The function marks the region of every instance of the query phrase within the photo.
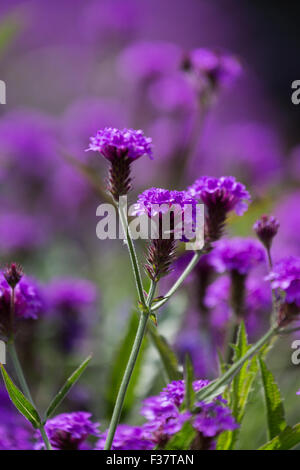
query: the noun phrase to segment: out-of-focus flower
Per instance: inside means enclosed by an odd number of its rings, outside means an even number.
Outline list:
[[[39,217],[15,211],[10,212],[6,211],[0,215],[0,251],[7,254],[19,251],[27,251],[39,246],[45,242],[47,238],[47,232],[46,234],[47,222],[43,216]]]
[[[242,275],[247,275],[251,270],[265,261],[265,253],[263,248],[257,240],[250,238],[243,238],[235,237],[237,238],[220,240],[214,244],[214,249],[211,253],[210,262],[217,272],[220,273],[235,271]]]
[[[106,128],[97,132],[96,136],[90,138],[90,144],[88,150],[97,151],[101,153],[110,163],[108,189],[117,202],[119,197],[126,194],[130,191],[131,187],[130,167],[132,162],[147,154],[151,160],[153,158],[152,149],[152,139],[144,136],[143,130],[123,129],[122,131],[115,128]]]
[[[273,216],[263,215],[260,219],[255,222],[253,228],[256,233],[258,237],[265,247],[269,250],[271,246],[273,239],[277,233],[280,225],[278,220]]]
[[[248,334],[255,335],[260,329],[266,319],[268,319],[272,306],[271,292],[267,283],[262,281],[259,277],[250,277],[246,279],[245,286],[244,318],[246,325]],[[204,301],[205,304],[209,310],[209,318],[210,324],[214,333],[218,332],[222,333],[221,341],[224,341],[224,333],[227,326],[233,315],[232,307],[230,299],[231,295],[231,279],[227,276],[221,276],[208,287]]]
[[[205,86],[205,81],[208,81],[210,86],[214,88],[218,88],[223,86],[227,86],[231,84],[241,75],[242,69],[240,61],[234,56],[225,52],[204,48],[199,48],[190,52],[190,53],[185,59],[183,65],[183,69],[194,71],[197,75],[198,79],[203,81],[202,86]]]
[[[94,310],[97,297],[97,290],[95,285],[89,281],[81,279],[74,279],[68,278],[66,279],[56,279],[49,283],[46,290],[48,308],[51,315],[55,317],[59,331],[59,335],[62,347],[66,351],[72,350],[84,336],[88,327],[92,322],[94,318]]]
[[[276,263],[269,274],[265,279],[270,281],[272,289],[275,290],[279,289],[284,292],[285,296],[281,303],[280,310],[279,308],[278,322],[279,326],[284,326],[288,324],[298,317],[300,313],[300,257],[291,256],[282,259]]]
[[[5,161],[7,169],[12,168],[14,174],[20,174],[27,178],[32,182],[32,180],[45,181],[58,158],[57,153],[57,148],[56,131],[54,123],[49,117],[35,111],[27,110],[24,109],[8,113],[0,120],[0,152]]]
[[[149,440],[145,438],[145,433],[142,427],[135,426],[131,426],[124,424],[122,424],[117,427],[113,442],[111,448],[113,450],[150,450],[154,448],[154,444]],[[103,451],[107,435],[107,431],[102,434],[99,440],[96,445],[95,449]]]
[[[247,210],[249,201],[251,200],[250,195],[243,184],[236,181],[234,177],[227,177],[215,178],[205,176],[195,181],[193,185],[188,188],[189,194],[203,202],[207,210],[205,230],[206,245],[210,249],[211,243],[217,240],[222,236],[227,216],[229,212],[235,210],[237,215],[241,215]]]
[[[280,289],[286,293],[285,301],[288,303],[294,303],[300,308],[300,258],[291,256],[291,257],[284,258],[277,263],[275,265],[270,274],[265,278],[270,281],[272,289]]]
[[[300,395],[300,388],[296,393],[296,395]]]
[[[42,312],[45,305],[45,300],[40,288],[35,281],[23,276],[19,283],[15,286],[14,293],[15,302],[14,305],[14,320],[17,321],[23,319],[37,319]],[[10,311],[11,305],[11,296],[12,290],[5,278],[3,272],[0,275],[0,329],[5,336],[11,332],[10,330],[15,326],[11,323]]]
[[[150,188],[139,195],[138,201],[133,207],[130,215],[147,216],[151,221],[151,234],[153,238],[150,243],[148,249],[147,263],[145,267],[151,279],[156,281],[169,272],[172,263],[175,255],[176,240],[186,241],[188,238],[192,238],[193,230],[195,231],[196,205],[196,200],[184,191],[171,191],[160,188]]]
[[[143,416],[147,419],[147,423],[143,426],[146,434],[156,445],[162,446],[166,444],[170,437],[181,429],[183,424],[191,418],[193,426],[199,433],[199,437],[210,437],[210,442],[205,445],[211,446],[215,437],[225,430],[231,430],[236,429],[237,425],[229,409],[225,407],[224,402],[219,396],[211,404],[201,403],[197,403],[198,410],[193,419],[189,412],[181,411],[180,408],[184,400],[185,390],[184,381],[173,381],[158,395],[144,400],[141,412]],[[208,384],[209,382],[205,380],[198,380],[193,383],[193,387],[196,392]]]
[[[142,80],[150,80],[164,74],[169,74],[179,69],[181,54],[181,49],[177,46],[171,43],[156,41],[158,42],[138,42],[131,45],[122,52],[119,58],[119,67],[121,74],[129,79],[137,81]]]
[[[33,449],[33,433],[31,425],[26,420],[23,416],[19,414],[9,398],[6,389],[1,386],[0,389],[0,413],[1,417],[0,432],[0,450],[28,450]]]
[[[95,423],[91,421],[91,414],[86,412],[75,412],[71,413],[65,413],[58,415],[46,422],[45,429],[51,444],[54,450],[80,450],[86,439],[90,436],[99,436],[99,423]],[[44,444],[38,431],[36,436],[38,440],[35,446],[36,450],[44,449]]]
[[[272,183],[276,182],[282,175],[284,153],[283,146],[278,133],[274,129],[256,121],[247,121],[229,124],[225,122],[220,123],[212,121],[204,130],[199,151],[198,159],[192,163],[194,163],[190,170],[192,176],[195,171],[195,165],[197,165],[197,171],[214,174],[217,176],[224,174],[233,174],[240,180],[245,182],[257,192],[262,193]]]
[[[272,249],[273,257],[278,259],[282,257],[293,255],[300,256],[299,232],[300,230],[300,213],[299,209],[300,201],[300,191],[295,191],[282,197],[274,210],[275,215],[280,221],[280,230],[273,242]]]

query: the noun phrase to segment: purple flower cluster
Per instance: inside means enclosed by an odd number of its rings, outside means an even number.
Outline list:
[[[66,413],[56,416],[48,421],[45,426],[46,431],[53,449],[58,450],[80,450],[86,440],[90,436],[99,436],[99,423],[93,423],[91,420],[91,414],[86,412],[74,412],[72,413]],[[44,444],[39,433],[37,435],[38,441],[35,447],[38,450],[44,448]]]
[[[243,184],[236,181],[233,176],[217,178],[209,177],[204,176],[197,180],[196,180],[194,184],[188,188],[189,193],[194,197],[199,199],[209,208],[214,209],[221,206],[225,213],[235,210],[237,215],[241,215],[248,209],[248,204],[251,199],[250,195]]]
[[[271,293],[268,285],[259,278],[250,276],[246,279],[245,288],[245,294],[244,317],[247,328],[247,332],[251,334],[256,334],[258,330],[266,319],[268,319],[268,315],[271,311],[272,303]],[[215,334],[216,331],[223,332],[231,319],[233,315],[232,306],[230,302],[231,288],[231,279],[227,276],[221,276],[208,287],[204,301],[205,306],[209,309],[209,313],[210,323]]]
[[[291,257],[284,258],[277,263],[272,270],[272,272],[265,278],[270,281],[272,289],[279,289],[285,292],[285,301],[289,304],[294,304],[298,307],[300,307],[300,258],[291,256]]]
[[[237,425],[230,411],[224,404],[225,402],[219,397],[209,404],[201,402],[196,403],[198,410],[194,418],[186,411],[181,411],[180,408],[184,400],[185,390],[184,381],[174,381],[165,388],[158,396],[150,397],[144,401],[141,412],[148,422],[144,425],[145,432],[149,439],[157,445],[163,446],[169,439],[173,435],[179,431],[187,420],[192,419],[193,426],[204,437],[214,438],[223,431],[236,429]],[[208,380],[198,380],[193,383],[193,387],[196,392],[208,384]]]
[[[253,229],[256,233],[258,237],[267,249],[271,248],[272,241],[274,237],[277,233],[280,225],[278,220],[273,216],[263,215],[260,219],[255,222]]]
[[[136,160],[144,155],[148,155],[150,159],[153,159],[152,148],[152,139],[144,136],[143,130],[125,129],[121,130],[111,127],[107,127],[97,132],[96,136],[90,138],[90,144],[88,150],[97,151],[101,153],[107,160],[111,161],[117,158],[126,158],[130,161]]]
[[[145,432],[143,427],[134,426],[130,426],[125,424],[120,424],[117,428],[111,449],[114,450],[150,450],[154,448],[154,444],[149,440],[145,436]],[[102,434],[96,445],[95,450],[103,450],[105,443],[107,435],[107,431]]]
[[[205,77],[213,83],[211,84],[218,87],[230,84],[235,81],[235,79],[241,75],[242,69],[241,63],[233,55],[219,51],[205,48],[199,48],[191,51],[189,58],[192,69],[198,74],[200,78]]]
[[[215,243],[214,248],[210,257],[210,262],[217,272],[220,273],[235,271],[242,275],[247,275],[251,270],[265,261],[265,253],[263,248],[257,240],[249,238],[241,238],[237,237],[237,238],[221,240]]]
[[[14,314],[15,320],[28,319],[32,319],[36,320],[41,314],[45,306],[45,300],[42,292],[37,283],[26,276],[23,276],[19,283],[18,283],[14,289],[15,293]],[[5,336],[10,332],[10,328],[15,325],[11,325],[10,317],[11,289],[2,271],[0,274],[0,329]]]

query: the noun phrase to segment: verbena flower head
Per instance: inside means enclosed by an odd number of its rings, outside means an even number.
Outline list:
[[[277,233],[279,228],[279,221],[273,216],[263,215],[260,219],[255,222],[253,228],[257,235],[260,240],[268,250],[271,246],[273,239]]]
[[[217,178],[204,176],[197,180],[188,189],[189,194],[193,197],[197,198],[205,204],[207,210],[205,231],[206,245],[211,250],[211,243],[222,237],[228,213],[234,210],[240,216],[247,210],[250,199],[250,195],[243,184],[236,181],[233,176]]]
[[[241,75],[242,69],[240,61],[234,56],[225,52],[204,48],[198,48],[190,52],[183,65],[185,69],[190,70],[195,73],[196,77],[200,81],[199,86],[205,89],[205,86],[209,86],[214,89],[223,86],[227,86],[231,84]]]
[[[35,281],[34,281],[24,276],[14,288],[15,293],[14,316],[15,323],[22,319],[32,319],[36,320],[43,311],[45,304],[44,296],[41,290]],[[5,336],[9,333],[11,333],[10,329],[15,326],[10,324],[10,307],[12,290],[4,276],[3,271],[0,275],[0,330]]]
[[[48,421],[45,426],[46,431],[53,449],[58,450],[79,450],[86,439],[90,436],[99,436],[99,423],[93,423],[91,420],[91,414],[86,412],[74,412],[72,413],[64,413],[54,417]],[[39,433],[38,435],[37,433],[38,441],[36,445],[36,449],[44,449],[44,444]]]
[[[255,267],[265,262],[265,253],[263,248],[257,240],[249,238],[243,238],[235,237],[237,238],[220,240],[214,244],[214,249],[211,254],[210,262],[217,272],[222,273],[235,271],[242,275],[247,275]]]
[[[213,210],[220,208],[222,208],[226,214],[233,210],[240,216],[247,210],[249,201],[251,200],[250,194],[242,183],[236,181],[235,177],[230,176],[217,178],[204,176],[197,180],[196,180],[194,184],[188,188],[188,192],[193,196],[201,200],[209,208]]]
[[[223,431],[236,429],[237,425],[234,420],[229,409],[224,406],[224,401],[219,397],[209,404],[202,403],[197,403],[198,411],[193,419],[189,412],[179,410],[184,400],[185,390],[184,381],[180,381],[174,381],[170,384],[158,395],[144,400],[141,413],[148,420],[144,427],[146,435],[157,445],[163,445],[168,441],[171,436],[179,431],[187,420],[191,419],[193,427],[200,432],[201,436],[213,438]],[[193,387],[196,392],[208,384],[210,381],[202,380],[198,380],[193,383]]]
[[[154,444],[150,440],[146,439],[145,434],[143,427],[134,426],[130,426],[125,424],[122,424],[117,427],[116,431],[111,448],[113,450],[151,450],[154,448]],[[96,450],[103,450],[105,443],[107,435],[107,430],[105,433],[101,434],[101,436],[95,447]]]
[[[277,263],[276,263],[271,273],[265,278],[270,281],[272,289],[279,289],[285,292],[285,301],[288,303],[293,304],[293,303],[300,307],[300,257],[294,257],[293,256],[284,258]]]
[[[127,194],[131,188],[131,184],[130,167],[132,162],[145,155],[151,159],[153,158],[152,149],[152,139],[144,136],[143,130],[125,129],[121,130],[111,127],[107,127],[98,131],[96,136],[90,138],[90,144],[88,150],[97,151],[101,153],[110,163],[108,186],[108,190],[112,195],[114,199],[118,201],[119,197]]]
[[[125,129],[121,130],[111,127],[107,127],[98,131],[95,137],[91,137],[90,140],[89,150],[100,152],[104,157],[110,161],[114,160],[116,158],[126,158],[133,161],[145,155],[149,155],[149,158],[153,159],[152,148],[152,139],[144,136],[143,130]]]
[[[133,207],[131,214],[139,217],[145,216],[151,220],[151,235],[152,239],[149,245],[147,263],[145,267],[151,279],[156,281],[169,272],[171,264],[174,259],[176,244],[175,240],[187,241],[195,236],[196,210],[197,201],[184,191],[171,191],[160,188],[150,188],[139,195],[137,203]]]

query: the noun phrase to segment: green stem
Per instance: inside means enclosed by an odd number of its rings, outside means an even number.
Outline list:
[[[126,239],[127,245],[134,274],[139,300],[144,306],[146,305],[145,298],[142,281],[141,280],[141,276],[138,263],[137,257],[132,239],[130,233],[128,225],[127,216],[123,208],[119,206],[119,214],[122,226]]]
[[[200,258],[202,254],[202,252],[201,251],[197,251],[194,255],[190,262],[183,272],[177,280],[164,297],[160,302],[154,303],[156,304],[152,307],[152,311],[154,311],[162,307],[177,290],[182,284],[186,278],[191,272],[196,265]]]
[[[15,346],[13,337],[9,339],[7,344],[8,350],[14,366],[15,371],[17,376],[22,390],[25,395],[34,407],[36,408],[33,400],[26,380],[23,371],[22,367],[19,360]],[[43,425],[42,423],[39,428],[40,431],[47,450],[53,450],[50,443]]]
[[[138,356],[144,336],[146,332],[147,323],[151,310],[151,306],[156,287],[156,282],[151,282],[150,290],[146,302],[147,311],[141,313],[138,327],[135,339],[125,371],[118,393],[112,416],[105,445],[104,450],[110,450],[117,426],[119,422],[125,398],[130,381]]]
[[[247,352],[247,353],[236,362],[218,379],[212,383],[203,388],[198,394],[197,399],[204,400],[212,395],[219,390],[222,386],[227,384],[236,374],[245,362],[250,358],[275,335],[278,333],[278,326],[276,325],[270,328]]]

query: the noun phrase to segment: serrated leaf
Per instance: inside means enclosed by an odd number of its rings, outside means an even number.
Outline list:
[[[260,356],[259,362],[262,379],[265,401],[267,417],[268,427],[268,433],[269,439],[272,439],[281,433],[287,426],[285,419],[285,415],[283,403],[279,389],[272,374],[268,369],[262,358]]]
[[[128,324],[127,329],[124,333],[121,343],[114,357],[110,368],[109,375],[107,379],[108,385],[106,393],[107,403],[107,415],[111,417],[117,395],[128,361],[138,326],[139,319],[136,311],[131,314]],[[137,360],[127,391],[123,409],[123,416],[130,410],[136,399],[136,394],[135,392],[141,370],[144,354],[143,356],[147,343],[144,338]]]
[[[182,380],[182,374],[179,369],[179,365],[175,354],[165,338],[159,334],[156,328],[153,324],[149,323],[148,327],[151,338],[152,341],[159,354],[169,381],[170,382],[176,380]]]
[[[279,435],[275,436],[272,440],[262,446],[257,450],[289,450],[291,449],[300,443],[300,422],[292,427],[288,426]]]
[[[39,428],[41,424],[41,421],[37,411],[34,407],[12,381],[5,369],[1,363],[1,371],[5,386],[11,400],[20,413],[36,428]]]
[[[171,438],[164,448],[164,450],[189,450],[196,436],[196,432],[189,421],[186,421],[182,427],[182,429]]]
[[[93,355],[89,355],[81,364],[72,374],[67,380],[63,386],[51,402],[45,414],[45,421],[51,417],[56,409],[61,403],[67,395],[73,386],[78,380],[86,368],[90,361]]]
[[[191,410],[195,400],[195,393],[193,388],[194,374],[193,366],[190,358],[189,355],[186,355],[185,362],[184,374],[185,384],[185,398],[184,402],[185,406],[188,410]]]

